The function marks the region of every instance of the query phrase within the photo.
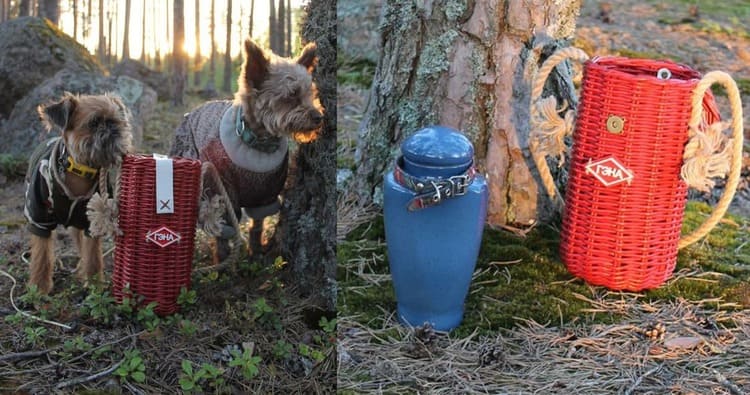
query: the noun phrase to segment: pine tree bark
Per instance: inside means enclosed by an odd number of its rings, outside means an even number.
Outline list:
[[[276,33],[277,38],[277,42],[278,54],[283,56],[287,56],[285,49],[286,48],[285,41],[286,36],[285,31],[285,18],[286,14],[285,9],[285,0],[279,0],[278,7],[278,14],[277,25],[278,29]]]
[[[153,1],[151,2],[152,6],[152,32],[154,38],[158,36],[157,30],[156,7],[156,2]],[[161,61],[161,55],[160,50],[158,44],[154,51],[154,69],[157,71],[161,71],[162,62]]]
[[[19,5],[19,17],[30,16],[32,15],[32,7],[31,0],[20,0]]]
[[[483,1],[437,0],[432,2],[387,0],[380,25],[382,36],[382,56],[378,63],[364,120],[360,129],[355,161],[359,164],[353,186],[363,201],[370,202],[382,183],[382,175],[392,164],[402,139],[421,128],[433,124],[443,124],[463,131],[474,144],[477,168],[487,176],[490,193],[487,222],[495,226],[528,226],[538,219],[547,219],[553,209],[540,191],[535,169],[528,150],[530,82],[543,57],[572,37],[581,0],[493,0]],[[558,95],[570,97],[573,90],[569,77],[559,76],[548,84]]]
[[[195,35],[196,51],[194,61],[194,85],[198,87],[201,83],[201,57],[200,34],[200,0],[195,0]]]
[[[216,75],[215,76],[217,51],[216,47],[215,34],[215,0],[211,0],[211,15],[210,17],[211,19],[209,27],[210,29],[210,34],[211,48],[209,70],[209,76],[206,88],[209,89],[213,89],[215,85]]]
[[[78,41],[78,1],[76,0],[72,0],[73,21],[74,25],[73,30],[73,36],[74,40]]]
[[[173,13],[170,19],[170,13],[169,0],[166,0],[166,8],[165,12],[166,18],[166,39],[167,49],[170,45],[170,38],[174,39],[174,27],[172,19],[174,17]],[[169,60],[169,59],[165,50],[164,67],[165,71],[174,72],[174,50],[172,53],[172,60],[170,64]],[[173,12],[174,2],[172,6],[172,10]],[[172,25],[169,24],[172,23]]]
[[[312,0],[306,7],[306,17],[302,33],[304,41],[316,43],[319,62],[313,76],[318,88],[321,102],[325,108],[325,119],[319,138],[311,143],[300,145],[293,158],[291,186],[285,193],[278,228],[283,256],[290,262],[294,278],[293,283],[301,290],[315,296],[330,310],[335,310],[336,302],[336,193],[335,189],[336,153],[336,0]]]
[[[286,11],[287,11],[286,18],[286,52],[287,56],[291,56],[292,52],[292,28],[291,21],[292,17],[291,4],[291,0],[287,0],[287,4]]]
[[[248,28],[248,37],[252,38],[253,34],[254,16],[254,8],[255,0],[251,0],[250,3],[250,12]]]
[[[83,35],[84,39],[88,39],[88,37],[90,37],[92,25],[92,6],[93,0],[88,0],[87,3],[87,11],[86,18]]]
[[[108,44],[106,60],[108,65],[111,66],[112,62],[113,52],[113,37],[112,33],[113,21],[113,16],[112,12],[107,12],[108,24],[108,32],[107,36]]]
[[[104,25],[104,0],[99,0],[99,5],[98,9],[99,15],[98,32],[99,32],[98,55],[100,63],[105,64],[105,48]]]
[[[232,69],[231,42],[232,11],[232,0],[227,0],[226,32],[226,44],[224,58],[223,92],[232,92]]]
[[[140,59],[141,63],[146,64],[146,53],[145,46],[146,38],[145,40],[146,34],[146,0],[143,0],[142,7],[142,21],[141,40],[142,38],[141,45],[142,50],[140,55]]]
[[[277,52],[276,43],[276,34],[277,30],[276,23],[276,17],[275,0],[269,0],[269,46],[273,52]]]
[[[59,21],[60,13],[59,4],[59,0],[40,0],[38,5],[39,9],[38,11],[40,17],[46,18],[51,21],[53,25],[58,25]]]
[[[180,106],[184,104],[184,90],[186,75],[185,70],[186,60],[186,56],[184,52],[184,0],[174,0],[173,13],[174,20],[173,22],[174,30],[172,58],[173,58],[173,92],[172,102],[173,106]]]
[[[130,59],[129,43],[130,21],[131,4],[132,0],[126,0],[125,5],[125,21],[123,39],[123,48],[122,59]]]

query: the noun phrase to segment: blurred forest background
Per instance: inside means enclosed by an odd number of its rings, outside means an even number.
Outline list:
[[[156,0],[0,0],[0,22],[19,17],[30,16],[44,17],[82,45],[106,67],[113,68],[121,61],[136,60],[157,72],[175,73],[178,62],[184,62],[183,70],[186,86],[203,88],[209,91],[233,92],[236,88],[235,74],[241,61],[241,43],[244,37],[251,37],[279,55],[288,56],[299,47],[299,21],[302,14],[302,0],[237,1],[227,0]]]

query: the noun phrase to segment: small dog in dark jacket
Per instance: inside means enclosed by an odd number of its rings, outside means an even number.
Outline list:
[[[36,285],[41,292],[48,293],[52,290],[55,257],[54,248],[54,231],[59,224],[71,228],[74,241],[80,256],[76,274],[84,281],[92,277],[102,278],[103,262],[100,239],[82,234],[90,225],[85,211],[89,199],[98,190],[99,172],[121,163],[123,156],[131,150],[132,137],[128,110],[118,97],[111,95],[87,95],[77,96],[67,92],[60,101],[37,108],[41,118],[48,130],[59,129],[62,134],[42,144],[32,154],[26,176],[26,191],[25,212],[31,237],[31,272],[29,284]]]
[[[317,62],[315,43],[308,44],[297,59],[282,58],[264,50],[248,38],[244,43],[244,61],[238,82],[239,88],[233,101],[214,101],[206,103],[187,114],[176,132],[170,155],[210,161],[217,169],[238,219],[241,215],[240,208],[245,208],[245,213],[254,220],[250,233],[250,246],[253,253],[259,253],[263,219],[279,210],[278,196],[285,184],[288,167],[288,137],[304,143],[315,139],[323,121],[323,112],[311,74]],[[223,259],[228,251],[227,246],[228,234],[218,238],[218,258]]]

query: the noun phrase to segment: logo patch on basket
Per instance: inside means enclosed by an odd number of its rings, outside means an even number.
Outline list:
[[[590,160],[586,167],[586,173],[591,174],[596,178],[604,185],[608,187],[614,185],[624,182],[630,183],[634,177],[633,174],[613,157],[610,157],[594,162]]]
[[[146,234],[146,239],[154,243],[163,248],[173,243],[180,241],[180,235],[174,232],[165,226],[163,226],[156,230],[151,231]]]

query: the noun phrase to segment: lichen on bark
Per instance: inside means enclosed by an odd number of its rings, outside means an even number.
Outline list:
[[[384,5],[383,19],[380,26],[382,37],[382,56],[378,63],[365,117],[361,125],[355,161],[358,165],[353,187],[363,202],[372,201],[383,174],[392,164],[402,140],[422,127],[437,123],[462,130],[475,145],[477,164],[490,180],[489,222],[494,225],[517,224],[526,226],[535,221],[546,208],[541,200],[528,152],[528,111],[531,80],[538,66],[540,48],[561,45],[561,39],[570,36],[581,0],[540,0],[518,1],[494,0],[478,2],[461,0],[403,1],[388,0]],[[553,81],[552,90],[571,89],[572,85]]]

